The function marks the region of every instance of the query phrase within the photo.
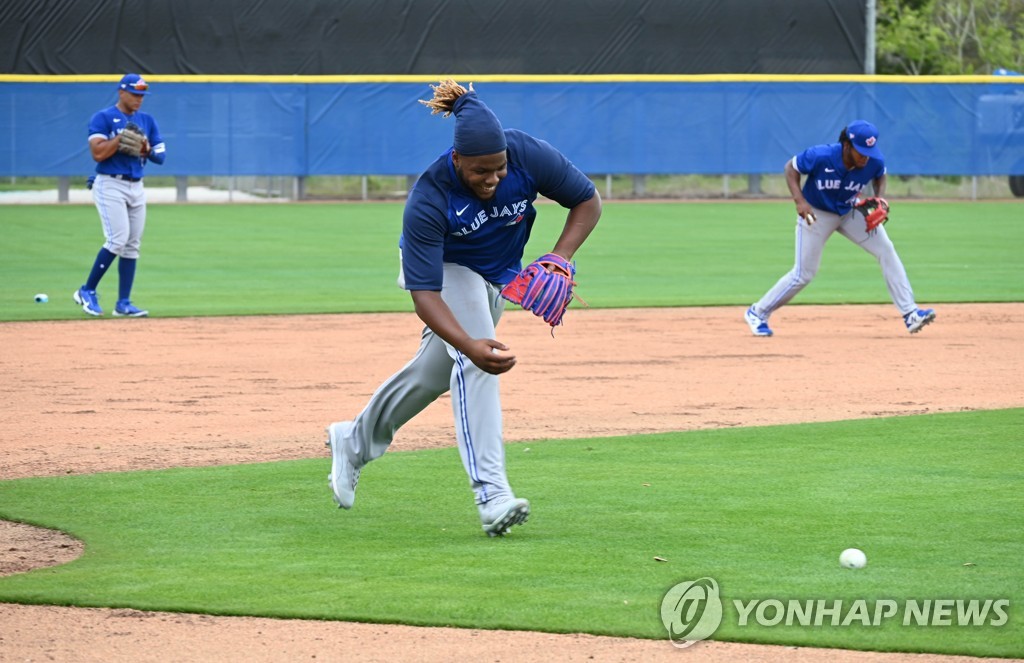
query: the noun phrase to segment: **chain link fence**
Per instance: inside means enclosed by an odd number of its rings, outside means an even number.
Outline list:
[[[251,176],[217,177],[151,176],[145,179],[151,202],[261,202],[326,201],[404,201],[417,176],[318,176],[301,178],[288,176]],[[783,175],[590,175],[605,201],[635,200],[740,199],[790,199]],[[889,175],[886,196],[898,199],[992,200],[997,199],[1024,198],[1024,175],[1008,176],[915,176]],[[10,177],[0,181],[0,203],[29,203],[92,202],[86,189],[86,178],[24,178]]]

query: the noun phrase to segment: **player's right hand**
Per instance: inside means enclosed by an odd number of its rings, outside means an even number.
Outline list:
[[[796,204],[798,215],[805,220],[808,225],[812,225],[816,220],[812,207],[805,201]]]
[[[474,339],[465,353],[475,365],[485,372],[496,375],[506,372],[515,365],[516,359],[514,355],[506,354],[509,349],[506,345],[492,339]]]

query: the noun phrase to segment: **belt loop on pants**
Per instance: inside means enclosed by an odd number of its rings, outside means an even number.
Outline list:
[[[112,178],[130,182],[136,182],[141,181],[142,178],[133,178],[128,175],[120,174],[113,174],[108,176]]]

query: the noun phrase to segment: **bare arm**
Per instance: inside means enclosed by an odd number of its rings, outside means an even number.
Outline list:
[[[105,139],[98,137],[94,137],[89,140],[89,144],[92,157],[96,162],[102,162],[117,153],[119,145],[119,136],[109,139]]]
[[[875,197],[880,197],[884,198],[887,183],[887,179],[884,173],[873,180],[873,189]]]
[[[495,339],[472,338],[463,328],[442,298],[440,292],[428,290],[412,290],[411,294],[417,315],[428,327],[442,339],[465,355],[477,366],[486,372],[497,375],[510,370],[516,363],[515,355],[497,354],[493,350],[508,351],[508,347]]]
[[[803,195],[800,182],[801,174],[793,165],[792,158],[786,162],[784,169],[786,183],[788,188],[795,203],[798,214],[806,220],[813,223],[813,213],[812,208],[807,202]]]
[[[598,223],[602,210],[602,203],[599,193],[595,190],[594,195],[586,201],[575,206],[569,211],[564,228],[552,252],[570,261]]]
[[[89,144],[92,157],[96,162],[102,162],[117,153],[120,146],[120,133],[113,138],[104,139],[97,136],[90,139]],[[150,150],[149,142],[146,139],[143,143],[141,157],[148,157]]]

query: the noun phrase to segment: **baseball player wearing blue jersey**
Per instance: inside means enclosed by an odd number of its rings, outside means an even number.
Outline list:
[[[904,267],[883,225],[869,232],[862,217],[853,212],[859,195],[870,183],[876,197],[883,197],[886,185],[886,169],[883,155],[878,145],[878,130],[871,122],[856,120],[841,131],[838,143],[813,146],[792,158],[785,164],[785,177],[797,209],[795,264],[765,295],[745,312],[745,319],[754,336],[773,336],[768,320],[773,312],[787,303],[812,281],[819,267],[824,246],[829,237],[837,231],[878,259],[891,297],[903,317],[906,329],[914,334],[935,319],[935,310],[918,308]],[[805,174],[807,179],[801,189],[800,180]]]
[[[165,146],[155,119],[139,110],[150,86],[139,74],[128,73],[119,82],[117,104],[94,113],[88,125],[88,141],[93,159],[97,162],[96,171],[91,187],[93,200],[99,213],[105,239],[86,282],[72,296],[88,315],[103,316],[96,288],[114,260],[118,257],[119,296],[113,311],[114,316],[143,317],[149,313],[133,305],[130,299],[146,217],[146,203],[143,182],[143,170],[148,160],[161,165],[165,159]],[[121,136],[129,122],[137,125],[145,136],[137,156],[127,152]]]
[[[469,89],[449,80],[436,87],[433,101],[423,103],[437,112],[455,115],[454,144],[419,177],[407,199],[400,242],[400,286],[409,291],[417,314],[425,325],[418,351],[410,362],[381,385],[355,420],[332,423],[327,429],[333,462],[329,479],[336,505],[347,509],[353,506],[356,486],[362,467],[384,454],[398,429],[442,394],[450,391],[458,446],[486,534],[502,536],[513,526],[525,521],[530,511],[529,501],[515,496],[506,475],[498,376],[514,367],[516,360],[509,347],[495,339],[495,329],[505,305],[498,292],[521,271],[523,254],[537,215],[535,203],[539,193],[569,209],[565,224],[552,252],[570,260],[598,223],[603,204],[592,182],[564,156],[548,143],[516,130],[504,130],[495,114]]]

